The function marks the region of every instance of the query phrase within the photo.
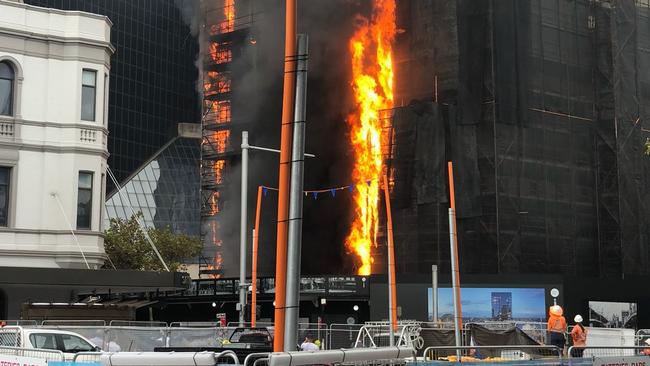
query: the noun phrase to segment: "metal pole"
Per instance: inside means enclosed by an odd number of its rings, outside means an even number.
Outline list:
[[[460,300],[457,294],[458,287],[457,286],[457,275],[456,260],[457,256],[455,244],[455,213],[453,208],[449,208],[449,216],[450,238],[451,267],[452,276],[452,280],[454,309],[454,320],[455,342],[457,347],[461,346],[460,329],[459,323],[460,313],[459,308],[460,304]]]
[[[239,288],[239,327],[244,327],[245,315],[246,293],[247,292],[246,279],[247,237],[248,233],[247,226],[247,204],[248,206],[247,195],[248,165],[248,152],[249,148],[247,131],[242,131],[242,141],[241,145],[242,153],[241,180],[241,202],[240,231],[240,265]]]
[[[393,232],[392,216],[387,176],[383,175],[383,187],[386,207],[388,250],[388,267],[389,311],[389,342],[390,346],[394,346],[394,333],[397,329],[397,313],[396,290],[395,264]]]
[[[287,256],[286,307],[284,341],[284,350],[288,352],[296,350],[298,325],[300,293],[301,238],[302,233],[303,195],[305,136],[308,53],[308,36],[304,34],[298,34],[298,46],[296,76],[296,87],[292,153],[288,233]]]
[[[283,99],[281,129],[281,146],[278,189],[277,233],[276,252],[275,293],[274,326],[274,341],[273,352],[280,352],[284,350],[285,310],[286,290],[286,272],[288,224],[288,216],[290,169],[291,150],[293,138],[291,124],[294,114],[295,70],[297,0],[285,0],[285,38]]]
[[[448,168],[450,197],[449,220],[450,242],[451,265],[453,294],[454,298],[454,313],[455,319],[454,323],[455,337],[456,348],[461,346],[462,314],[460,292],[460,281],[458,261],[457,235],[456,231],[455,202],[455,196],[453,174],[453,165],[451,161],[448,164]],[[460,356],[460,351],[457,351],[457,355]]]
[[[252,265],[251,282],[252,286],[251,303],[251,327],[256,327],[257,308],[256,310],[257,302],[257,268],[258,256],[259,238],[261,207],[263,188],[262,186],[258,186],[255,221],[255,227],[253,231]]]
[[[437,304],[438,296],[438,266],[436,265],[432,265],[432,306],[433,318],[432,320],[437,323],[438,321],[438,302]]]

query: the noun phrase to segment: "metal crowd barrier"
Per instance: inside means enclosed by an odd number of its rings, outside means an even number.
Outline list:
[[[393,365],[405,363],[409,359],[415,360],[415,353],[413,349],[408,347],[382,347],[380,348],[364,348],[335,350],[315,351],[303,351],[276,353],[271,353],[268,357],[268,366],[293,366],[316,365],[330,364],[347,365],[356,365],[379,364],[384,363]]]
[[[202,352],[133,352],[105,353],[100,356],[100,362],[105,366],[140,366],[145,365],[168,366],[213,366],[219,362],[219,360],[229,359],[233,361],[235,365],[239,365],[239,360],[233,351],[225,351],[219,353],[204,351]]]
[[[572,364],[571,360],[586,358],[591,359],[596,358],[619,357],[642,356],[650,356],[650,346],[646,345],[647,346],[586,346],[582,347],[574,346],[569,347],[567,354],[569,358],[569,364]]]
[[[57,350],[41,349],[24,348],[14,347],[6,347],[2,346],[4,347],[0,347],[0,354],[6,355],[26,357],[37,358],[44,359],[48,361],[64,361],[64,356],[63,352]]]
[[[513,361],[536,360],[547,359],[550,364],[556,365],[562,362],[562,354],[563,350],[555,346],[541,345],[505,345],[501,346],[437,346],[427,347],[423,352],[424,361],[436,361],[441,360],[455,362],[470,362],[474,361],[483,363],[496,362]]]

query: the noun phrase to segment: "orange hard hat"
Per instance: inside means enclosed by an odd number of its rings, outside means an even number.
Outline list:
[[[549,313],[552,315],[558,316],[562,316],[563,314],[563,310],[561,306],[557,305],[554,305],[549,308]]]

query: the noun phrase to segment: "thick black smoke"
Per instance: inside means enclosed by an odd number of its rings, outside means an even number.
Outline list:
[[[351,183],[352,152],[349,147],[349,129],[345,120],[353,110],[350,80],[348,42],[354,31],[355,14],[369,10],[368,1],[328,0],[299,1],[298,32],[309,35],[309,73],[307,95],[307,124],[306,151],[318,155],[315,159],[307,159],[305,167],[305,189],[316,189],[340,186]],[[252,19],[245,58],[240,58],[245,65],[232,65],[240,71],[233,83],[233,122],[237,110],[246,112],[245,129],[249,131],[251,144],[277,148],[280,144],[280,131],[284,45],[284,0],[251,1],[236,0],[238,21],[247,16]],[[330,193],[320,194],[315,200],[311,195],[304,198],[302,274],[326,274],[353,273],[355,260],[346,251],[344,242],[352,218],[351,191],[338,191],[334,197]],[[260,275],[274,275],[276,235],[277,193],[269,190],[263,199],[260,238]],[[278,155],[264,153],[252,153],[249,180],[249,216],[252,229],[257,185],[277,186]],[[238,248],[239,192],[239,171],[237,167],[230,172],[237,175],[234,184],[224,193],[229,199],[226,203],[222,224],[227,226],[224,242],[225,247]],[[198,1],[177,0],[178,7],[183,10],[190,27],[198,33],[200,26]],[[239,137],[233,143],[239,144]]]

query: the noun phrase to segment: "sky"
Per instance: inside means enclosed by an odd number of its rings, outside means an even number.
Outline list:
[[[513,319],[546,318],[545,292],[544,288],[461,288],[461,296],[462,312],[464,317],[470,317],[474,318],[485,317],[490,318],[492,314],[491,301],[491,296],[492,292],[512,292],[512,305]],[[453,313],[453,300],[451,288],[438,288],[438,312],[440,316],[447,313]],[[432,299],[432,288],[428,288],[428,311],[431,318],[433,313]]]

